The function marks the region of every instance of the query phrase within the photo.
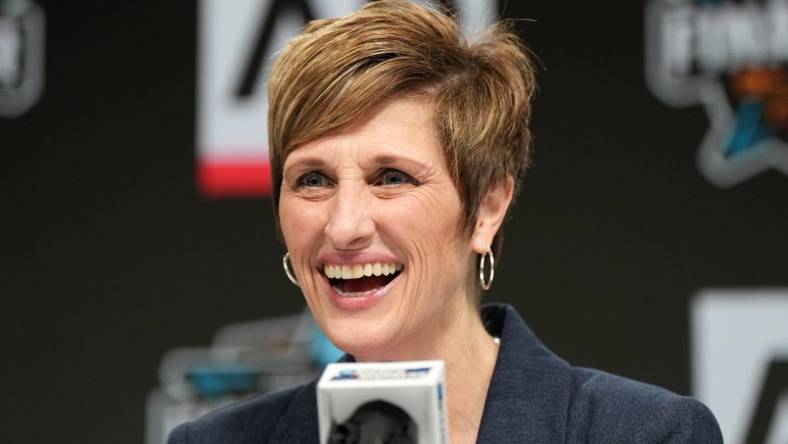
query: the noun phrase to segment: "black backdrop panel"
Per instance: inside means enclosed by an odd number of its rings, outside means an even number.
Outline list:
[[[196,5],[192,2],[79,2],[39,1],[48,15],[46,89],[40,103],[20,118],[0,119],[1,181],[4,199],[2,222],[3,281],[2,335],[5,347],[1,442],[139,443],[143,437],[145,395],[158,384],[156,371],[162,353],[173,346],[206,344],[217,327],[233,322],[298,312],[304,306],[300,295],[279,271],[283,247],[275,240],[270,202],[264,199],[210,200],[199,197],[194,178]],[[689,393],[688,300],[700,287],[788,286],[788,177],[769,171],[725,191],[712,186],[698,173],[694,157],[708,122],[700,107],[677,110],[663,105],[646,90],[643,72],[643,3],[566,3],[544,2],[507,2],[503,15],[536,20],[517,23],[523,37],[543,62],[534,114],[535,162],[506,231],[505,254],[488,300],[513,303],[549,347],[576,365],[592,366],[668,387],[680,393]]]

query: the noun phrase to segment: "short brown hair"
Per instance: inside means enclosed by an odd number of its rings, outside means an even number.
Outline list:
[[[369,3],[349,16],[312,21],[299,36],[292,40],[273,65],[269,79],[269,140],[275,212],[277,208],[285,157],[295,148],[352,124],[384,99],[403,93],[425,93],[433,97],[435,122],[451,173],[459,191],[464,210],[466,228],[472,229],[481,203],[490,185],[512,174],[515,180],[515,195],[529,160],[530,133],[528,126],[531,108],[530,100],[535,88],[534,70],[526,48],[512,31],[510,22],[499,22],[471,43],[465,41],[456,19],[451,14],[405,1],[383,0]],[[493,251],[499,250],[500,235]]]

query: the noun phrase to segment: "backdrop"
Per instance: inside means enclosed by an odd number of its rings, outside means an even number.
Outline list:
[[[256,195],[211,197],[199,186],[198,69],[198,2],[72,2],[35,0],[46,18],[46,25],[27,24],[25,39],[44,29],[42,94],[26,109],[0,117],[2,208],[2,270],[0,328],[4,347],[0,442],[137,443],[143,441],[146,395],[158,385],[157,367],[165,351],[176,346],[208,344],[217,328],[230,323],[297,313],[304,307],[302,297],[281,272],[282,247],[275,238],[270,200]],[[575,365],[596,367],[688,394],[692,391],[694,312],[694,301],[712,301],[721,291],[747,307],[751,289],[788,287],[788,178],[776,168],[755,171],[724,186],[715,183],[698,165],[698,153],[710,127],[709,106],[687,100],[673,107],[647,87],[646,3],[553,2],[535,1],[498,4],[496,13],[519,19],[517,29],[541,62],[533,121],[535,161],[506,229],[505,252],[486,300],[512,303],[548,346]],[[756,406],[769,359],[753,369],[753,397],[743,405]],[[734,318],[722,330],[737,338],[760,321],[739,325]],[[788,327],[778,322],[775,333],[787,351]],[[15,84],[7,68],[4,100],[9,101]],[[746,408],[740,427],[748,428],[754,409]],[[785,305],[767,305],[765,311],[788,313]],[[784,302],[785,294],[775,289],[768,296]],[[31,55],[24,69],[35,69]],[[774,393],[786,382],[774,382]]]

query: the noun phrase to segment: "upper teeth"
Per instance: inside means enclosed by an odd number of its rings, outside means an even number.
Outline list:
[[[403,265],[396,263],[384,263],[377,262],[373,263],[346,265],[340,265],[324,264],[324,273],[329,278],[354,279],[363,277],[389,275],[394,273],[403,269]]]

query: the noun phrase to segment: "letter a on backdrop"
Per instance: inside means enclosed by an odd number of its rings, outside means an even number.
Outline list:
[[[202,195],[215,198],[263,197],[270,194],[271,186],[268,157],[267,106],[266,76],[275,57],[290,39],[299,33],[307,21],[318,18],[347,15],[364,4],[364,0],[199,0],[196,141],[197,146],[196,181]],[[458,11],[466,33],[472,34],[491,23],[497,13],[497,2],[486,0],[458,0],[444,3]]]

